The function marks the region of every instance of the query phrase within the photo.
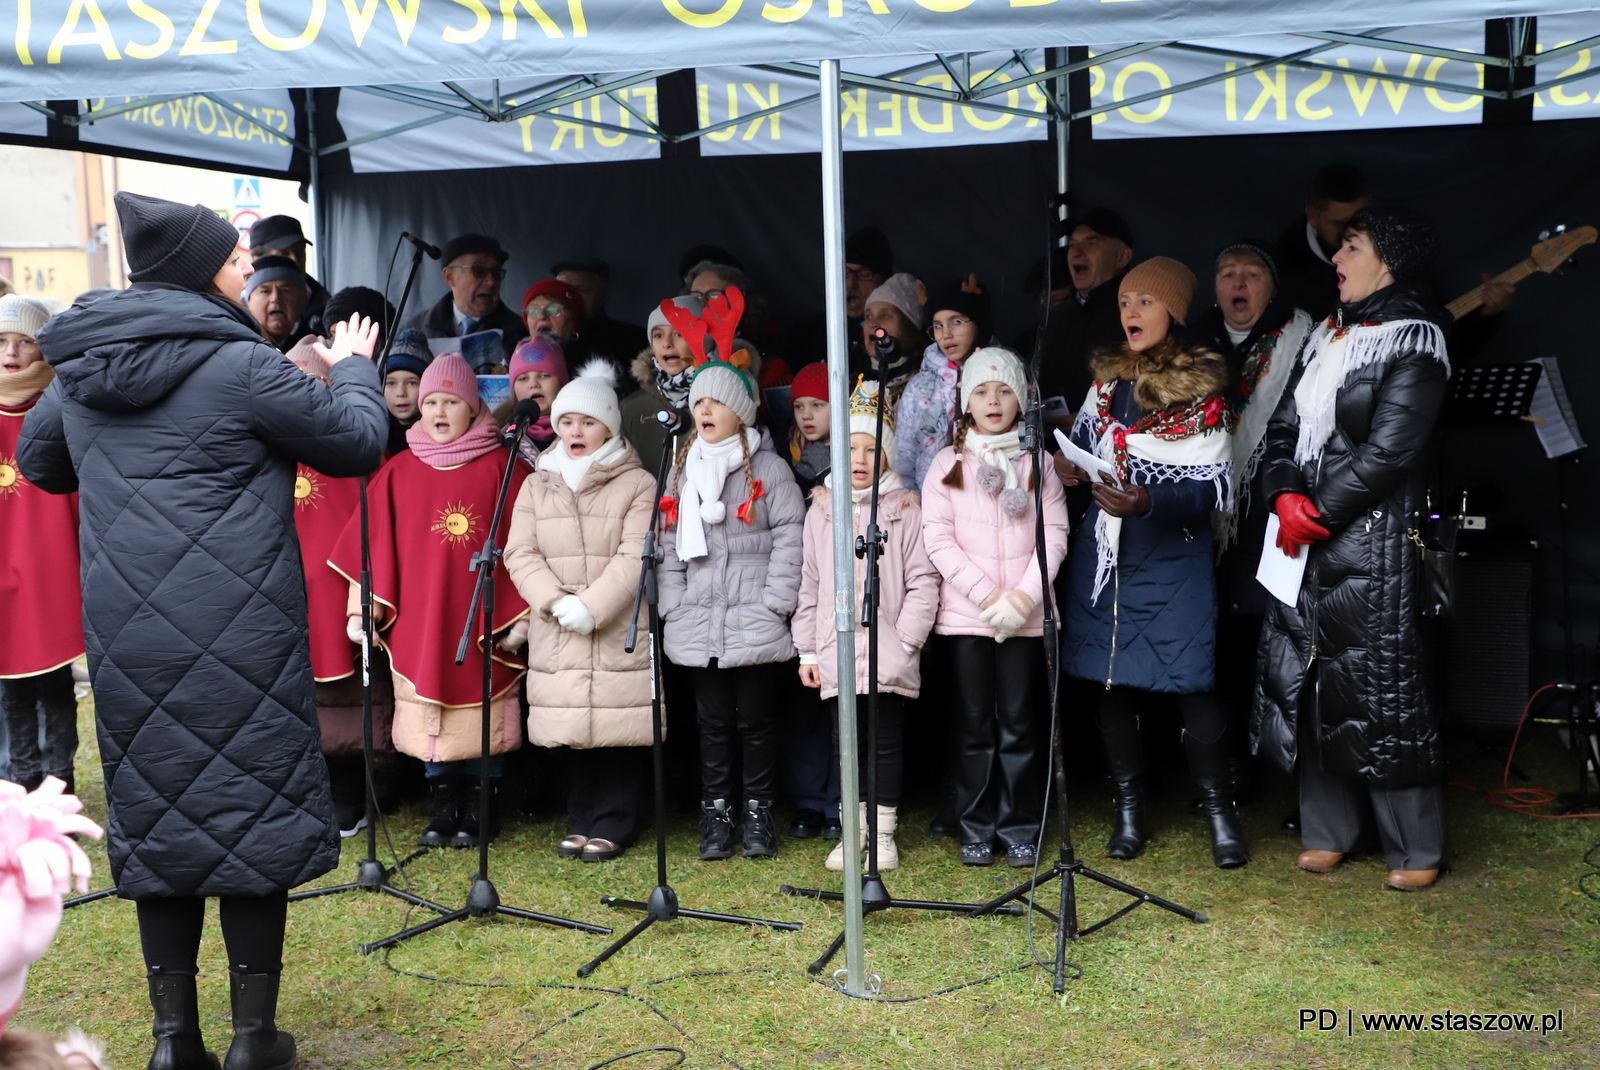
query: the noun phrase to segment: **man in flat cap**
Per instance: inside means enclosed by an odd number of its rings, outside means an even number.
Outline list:
[[[251,228],[249,237],[251,258],[256,261],[265,256],[277,256],[289,258],[300,268],[310,296],[299,319],[316,333],[321,333],[322,314],[330,294],[328,290],[306,271],[307,257],[305,248],[312,243],[305,237],[300,220],[292,216],[280,214],[266,217],[257,221]]]
[[[520,316],[507,307],[501,297],[501,285],[506,274],[504,266],[509,256],[496,239],[482,234],[469,233],[452,238],[443,245],[441,258],[443,279],[449,290],[434,306],[410,317],[403,326],[422,330],[427,338],[453,338],[497,328],[502,332],[501,341],[507,364],[517,342],[529,335]]]

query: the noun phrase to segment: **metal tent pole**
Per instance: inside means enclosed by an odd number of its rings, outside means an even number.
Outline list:
[[[308,165],[309,169],[307,199],[311,214],[311,231],[318,262],[316,274],[324,281],[332,277],[326,258],[332,255],[326,244],[324,231],[325,219],[320,200],[321,189],[320,176],[320,151],[315,89],[310,87],[305,91],[307,127]]]
[[[836,474],[832,488],[834,579],[839,691],[838,698],[841,818],[845,865],[843,880],[846,960],[844,988],[853,995],[867,995],[864,955],[856,725],[855,666],[855,579],[851,489],[849,479],[838,477],[850,471],[848,404],[850,392],[844,269],[844,240],[840,66],[839,60],[823,60],[820,67],[823,242],[830,419],[831,470]]]

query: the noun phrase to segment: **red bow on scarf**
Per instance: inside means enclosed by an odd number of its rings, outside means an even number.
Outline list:
[[[736,513],[737,518],[748,525],[753,523],[752,512],[755,501],[764,495],[763,481],[755,480],[752,485],[751,497],[737,508]]]
[[[659,505],[666,529],[670,529],[676,525],[679,514],[679,506],[677,500],[673,497],[664,495],[660,498]]]

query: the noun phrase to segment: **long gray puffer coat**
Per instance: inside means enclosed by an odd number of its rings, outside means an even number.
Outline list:
[[[721,501],[726,505],[726,520],[706,528],[708,555],[683,563],[676,556],[677,525],[667,529],[663,537],[665,560],[660,573],[659,607],[664,623],[664,649],[669,660],[683,667],[707,667],[713,657],[720,668],[782,662],[797,656],[787,621],[797,608],[803,558],[802,543],[806,504],[788,465],[776,454],[769,434],[762,429],[759,444],[751,457],[751,469],[765,493],[755,502],[753,523],[741,522],[735,513],[749,496],[744,470],[737,467],[725,480]]]
[[[1361,329],[1408,320],[1390,329],[1389,353],[1347,374],[1337,396],[1334,429],[1318,463],[1295,463],[1299,418],[1294,395],[1304,366],[1297,367],[1267,430],[1261,467],[1263,492],[1270,503],[1283,493],[1305,493],[1319,511],[1332,537],[1312,544],[1297,607],[1293,609],[1274,599],[1263,628],[1251,730],[1252,749],[1289,771],[1296,761],[1298,718],[1314,718],[1325,771],[1391,789],[1431,783],[1442,773],[1442,756],[1422,622],[1425,580],[1419,547],[1412,539],[1425,508],[1425,464],[1450,375],[1441,335],[1426,323],[1441,315],[1401,283],[1336,311],[1336,325]]]
[[[338,478],[373,472],[382,459],[387,416],[372,362],[353,357],[334,364],[328,390],[263,342],[249,312],[227,300],[159,284],[142,285],[55,317],[38,339],[58,378],[26,419],[18,450],[26,477],[52,494],[78,490],[85,632],[108,802],[111,873],[124,897],[266,895],[314,879],[334,866],[340,853],[315,709],[303,571],[293,517],[296,461]]]

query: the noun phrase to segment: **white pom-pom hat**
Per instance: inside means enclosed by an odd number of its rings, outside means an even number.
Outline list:
[[[552,425],[565,414],[572,413],[591,417],[602,422],[613,437],[620,434],[622,418],[616,392],[617,373],[609,360],[593,359],[583,366],[576,376],[560,390],[550,410]]]

